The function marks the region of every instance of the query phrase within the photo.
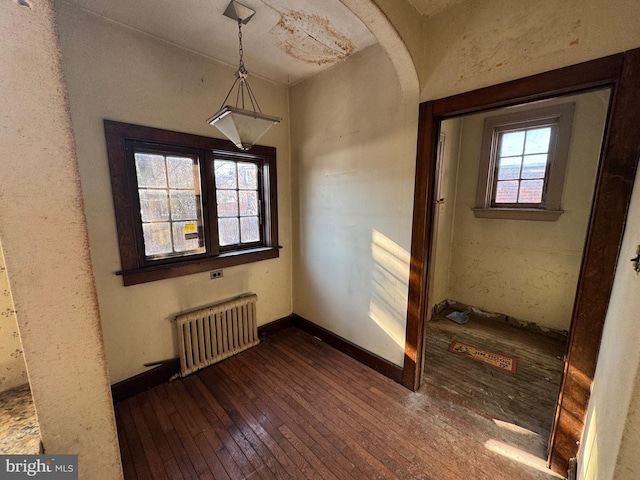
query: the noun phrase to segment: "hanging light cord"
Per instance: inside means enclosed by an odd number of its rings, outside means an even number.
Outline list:
[[[242,32],[241,28],[242,22],[239,18],[238,20],[239,59],[239,67],[235,74],[236,78],[223,102],[222,101],[221,109],[224,107],[233,90],[239,82],[238,89],[236,95],[236,108],[241,104],[240,108],[245,109],[245,90],[246,88],[248,98],[255,113],[256,111],[262,113],[256,98],[252,91],[248,81],[249,72],[246,69],[243,59],[243,53]]]

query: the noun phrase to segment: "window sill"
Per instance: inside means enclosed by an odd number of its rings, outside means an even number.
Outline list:
[[[266,247],[254,249],[221,253],[219,256],[210,258],[202,259],[186,260],[176,263],[146,266],[129,270],[115,272],[123,277],[123,285],[128,286],[203,272],[205,271],[245,264],[279,257],[279,249],[282,247]]]
[[[551,221],[557,221],[560,216],[565,211],[561,210],[525,209],[507,208],[479,208],[477,207],[472,209],[477,218],[505,219],[516,220]]]

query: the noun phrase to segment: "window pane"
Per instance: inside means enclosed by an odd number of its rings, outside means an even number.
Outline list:
[[[169,220],[169,205],[166,190],[157,190],[139,189],[140,208],[142,221],[145,222],[164,221]]]
[[[508,157],[499,159],[498,171],[498,180],[505,180],[520,179],[520,172],[522,157],[518,156],[516,157]]]
[[[215,176],[215,181],[217,189],[237,189],[236,167],[236,163],[232,161],[215,160],[214,164]]]
[[[216,190],[217,197],[218,217],[238,217],[238,192],[234,190]]]
[[[204,240],[199,233],[196,224],[193,222],[175,222],[172,224],[174,251],[177,252],[182,252],[201,253],[205,251],[204,244]]]
[[[197,206],[198,198],[193,190],[170,190],[171,208],[171,219],[175,221],[178,220],[194,220],[198,218],[198,213]]]
[[[258,216],[258,196],[257,191],[239,191],[238,194],[239,194],[240,216]]]
[[[135,153],[135,162],[138,187],[166,187],[167,185],[164,155],[159,155],[140,153]]]
[[[200,175],[197,169],[198,165],[197,161],[189,157],[172,157],[168,156],[166,160],[167,164],[167,168],[169,187],[174,188],[181,188],[194,189],[194,176]]]
[[[543,180],[523,180],[521,182],[518,203],[540,203],[542,199],[543,186],[544,182]]]
[[[252,163],[246,163],[238,162],[237,166],[238,170],[238,189],[254,190],[258,190],[258,172],[257,165]]]
[[[545,128],[533,129],[527,131],[525,147],[525,154],[548,153],[551,131],[551,127],[543,127]]]
[[[172,245],[170,223],[166,222],[160,223],[147,223],[142,225],[143,229],[144,242],[145,246],[145,255],[148,257],[159,255],[172,253]]]
[[[238,244],[240,243],[239,229],[238,218],[219,218],[218,222],[219,230],[219,238],[220,246],[224,246]]]
[[[518,181],[497,181],[496,188],[495,203],[516,203],[518,198]]]
[[[241,242],[244,243],[256,242],[260,241],[259,222],[257,217],[243,217],[240,219],[241,231]]]
[[[546,154],[542,155],[526,155],[524,159],[522,171],[521,178],[526,179],[544,179],[546,170],[547,162],[547,155]]]
[[[500,157],[521,155],[523,152],[523,148],[525,137],[525,131],[518,131],[516,132],[505,133],[501,135],[500,152]]]

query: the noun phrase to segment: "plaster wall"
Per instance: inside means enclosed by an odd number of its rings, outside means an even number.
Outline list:
[[[176,314],[248,292],[257,293],[258,325],[287,316],[292,312],[291,287],[291,236],[288,95],[286,87],[275,85],[258,77],[251,77],[251,85],[265,112],[282,117],[283,121],[264,136],[260,142],[277,148],[279,236],[282,247],[279,258],[225,269],[223,278],[210,280],[208,272],[125,287],[115,272],[121,269],[102,119],[107,119],[207,136],[222,137],[218,130],[206,124],[206,119],[218,109],[234,79],[235,67],[228,66],[95,16],[61,1],[56,4],[59,21],[60,37],[78,156],[91,250],[111,382],[115,383],[145,370],[144,363],[177,357],[175,330],[172,321]]]
[[[4,257],[1,243],[0,245],[0,393],[28,382],[26,367],[23,350],[20,338],[15,308],[12,296]]]
[[[439,98],[605,56],[636,47],[640,44],[640,3],[635,0],[613,0],[605,2],[598,0],[541,0],[533,2],[526,0],[467,0],[437,14],[426,18],[424,22],[424,59],[417,68],[421,83],[421,96],[423,100]]]
[[[0,170],[0,235],[29,374],[29,378],[44,447],[49,454],[79,454],[79,478],[110,480],[123,478],[111,398],[107,375],[94,280],[90,261],[86,226],[70,120],[56,35],[52,2],[43,0],[18,2],[9,1],[0,3],[0,89],[3,98],[0,110],[0,143],[3,148]]]
[[[591,207],[595,179],[608,104],[609,90],[595,92],[536,104],[518,110],[575,101],[574,120],[561,205],[564,212],[556,222],[476,218],[471,208],[475,207],[484,122],[487,117],[518,111],[514,108],[463,117],[456,194],[448,289],[448,298],[488,311],[504,314],[518,320],[557,330],[569,330],[575,294]]]
[[[417,122],[417,95],[403,95],[395,69],[382,46],[374,45],[355,55],[348,60],[294,86],[291,90],[291,123],[294,205],[295,245],[293,265],[294,311],[311,321],[398,365],[402,365],[404,352]]]

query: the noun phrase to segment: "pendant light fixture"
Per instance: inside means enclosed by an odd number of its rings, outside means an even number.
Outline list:
[[[274,125],[280,122],[281,118],[263,114],[248,82],[249,73],[245,68],[243,60],[242,25],[247,23],[254,15],[255,11],[233,0],[225,10],[224,15],[238,22],[239,55],[239,66],[235,74],[236,78],[223,102],[219,111],[207,121],[219,130],[241,150],[248,150]],[[233,91],[236,87],[235,107],[226,104]],[[250,106],[251,110],[245,107],[245,102]]]

